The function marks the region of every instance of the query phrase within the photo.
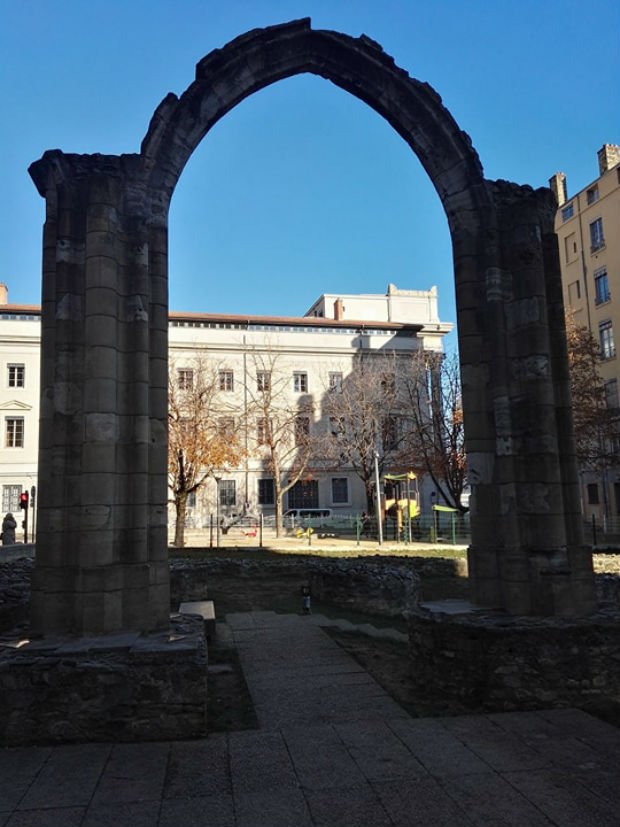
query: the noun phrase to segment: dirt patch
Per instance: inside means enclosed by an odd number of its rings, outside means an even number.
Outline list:
[[[236,649],[232,646],[215,641],[209,644],[208,699],[208,732],[224,732],[251,729],[258,729],[258,722],[251,696],[247,686]]]

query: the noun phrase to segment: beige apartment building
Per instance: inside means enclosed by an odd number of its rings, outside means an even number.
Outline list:
[[[606,143],[598,152],[599,176],[584,188],[569,197],[566,176],[558,171],[549,181],[556,196],[559,206],[556,219],[565,306],[573,312],[576,323],[587,327],[600,346],[600,372],[605,384],[607,405],[612,408],[619,408],[618,384],[620,380],[620,364],[615,341],[620,335],[620,146]],[[614,520],[620,518],[620,456],[618,464],[599,473],[581,472],[583,515],[589,519],[594,515],[599,520]]]
[[[219,375],[222,404],[228,416],[247,417],[247,389],[256,385],[258,364],[266,359],[276,362],[293,406],[301,397],[312,400],[312,422],[307,423],[310,428],[321,427],[321,400],[351,372],[356,354],[380,357],[388,353],[405,360],[420,350],[442,352],[444,336],[453,329],[453,324],[439,321],[437,288],[425,291],[403,290],[389,284],[386,294],[322,295],[302,317],[278,317],[171,312],[169,320],[169,355],[172,381],[186,386],[198,362],[208,362]],[[3,437],[0,449],[0,481],[3,513],[18,510],[20,493],[37,485],[39,395],[40,307],[9,305],[5,286],[0,293],[0,368],[3,378],[0,388]],[[198,528],[206,527],[214,512],[231,517],[241,513],[273,515],[273,490],[260,455],[249,452],[239,468],[227,470],[218,482],[211,478],[189,503],[188,526]],[[292,490],[283,506],[292,508],[307,504],[337,513],[357,513],[365,509],[364,485],[351,467],[344,465],[336,471],[317,473],[306,491]],[[430,507],[431,488],[427,482],[421,492]]]

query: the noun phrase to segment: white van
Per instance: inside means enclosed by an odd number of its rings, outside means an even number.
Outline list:
[[[332,511],[328,508],[301,508],[297,509],[293,508],[286,511],[283,515],[286,522],[289,522],[295,525],[303,523],[314,525],[320,524],[322,520],[326,520],[332,517]]]

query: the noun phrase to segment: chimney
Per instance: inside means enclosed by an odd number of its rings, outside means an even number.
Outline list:
[[[604,144],[602,148],[598,151],[599,174],[602,175],[617,165],[620,161],[620,146],[612,144]]]
[[[342,320],[344,316],[344,310],[345,310],[342,299],[338,298],[334,303],[334,320]]]
[[[8,303],[8,288],[6,284],[0,282],[0,306],[6,306]]]
[[[558,206],[561,207],[567,200],[567,194],[566,175],[561,172],[556,172],[549,180],[549,185],[555,196]]]

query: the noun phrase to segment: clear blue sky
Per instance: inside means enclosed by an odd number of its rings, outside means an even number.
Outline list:
[[[0,135],[0,281],[8,282],[10,302],[40,302],[41,234],[45,206],[27,175],[27,166],[51,147],[77,153],[137,152],[154,109],[168,91],[181,94],[193,80],[195,64],[210,51],[250,29],[310,15],[313,26],[373,37],[409,74],[434,86],[479,153],[487,176],[542,186],[557,169],[567,173],[570,193],[582,188],[597,176],[596,152],[604,142],[620,143],[620,4],[615,0],[494,0],[419,2],[415,0],[52,0],[0,0],[0,91],[3,99]],[[284,81],[250,97],[218,123],[188,163],[173,198],[170,225],[170,306],[178,310],[299,315],[323,292],[384,292],[389,281],[413,290],[439,285],[441,318],[455,320],[449,233],[441,205],[417,158],[386,122],[361,102],[318,77],[304,75]]]

